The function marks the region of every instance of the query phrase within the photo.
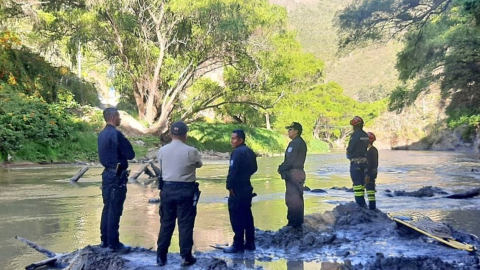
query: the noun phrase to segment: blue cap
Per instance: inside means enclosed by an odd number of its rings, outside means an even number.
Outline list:
[[[186,124],[182,121],[176,121],[178,122],[174,122],[171,126],[171,131],[169,132],[173,135],[181,136],[186,135],[187,131],[188,133],[188,128]]]

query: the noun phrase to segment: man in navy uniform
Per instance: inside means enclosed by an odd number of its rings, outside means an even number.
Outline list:
[[[128,164],[127,160],[133,159],[135,155],[132,145],[117,128],[121,124],[121,119],[118,110],[114,108],[108,108],[103,111],[104,118],[107,124],[102,132],[98,135],[98,148],[100,163],[104,166],[104,170],[102,174],[102,194],[104,206],[103,208],[100,227],[101,233],[101,246],[110,248],[114,251],[129,250],[130,247],[123,245],[119,240],[119,227],[120,217],[123,211],[123,205],[126,198],[127,188],[126,186],[128,174],[127,172]]]
[[[349,141],[346,153],[347,157],[350,161],[350,173],[353,184],[354,195],[356,203],[362,207],[366,207],[366,204],[364,196],[365,192],[365,171],[367,168],[367,149],[369,142],[369,136],[363,129],[364,122],[362,118],[356,115],[350,122],[353,127],[354,132],[352,134]]]
[[[251,208],[253,189],[250,180],[251,176],[257,171],[256,155],[250,148],[245,145],[245,134],[243,130],[237,129],[232,132],[231,137],[231,145],[235,148],[230,157],[230,164],[226,184],[226,189],[229,190],[228,206],[231,224],[234,234],[233,243],[231,247],[224,249],[224,253],[234,253],[243,252],[245,249],[250,250],[255,250],[254,221]]]
[[[170,132],[172,142],[160,148],[157,156],[159,161],[163,180],[163,186],[160,195],[161,200],[160,211],[160,219],[161,225],[157,245],[157,265],[162,266],[166,264],[168,250],[175,227],[175,223],[178,218],[180,254],[183,259],[181,266],[188,266],[196,263],[196,258],[192,256],[193,238],[193,231],[197,210],[196,206],[199,194],[198,183],[196,183],[196,169],[202,167],[201,155],[197,149],[185,144],[187,137],[188,127],[184,122],[179,121],[172,124]]]
[[[287,226],[291,226],[297,229],[301,229],[304,219],[304,210],[303,187],[306,177],[304,170],[304,164],[306,159],[307,149],[306,143],[301,136],[303,129],[301,125],[297,122],[294,122],[285,128],[288,129],[288,135],[291,140],[285,152],[285,158],[283,163],[279,166],[277,171],[285,181],[286,188],[285,199],[288,211],[287,212],[287,218],[288,222]]]

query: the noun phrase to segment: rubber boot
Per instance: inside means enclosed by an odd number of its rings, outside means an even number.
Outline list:
[[[369,209],[374,210],[376,209],[376,201],[369,201]]]
[[[367,206],[366,203],[364,196],[355,196],[355,200],[356,202],[359,206],[367,208],[365,207]]]

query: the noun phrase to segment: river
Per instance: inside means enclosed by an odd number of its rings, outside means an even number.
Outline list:
[[[87,245],[99,243],[99,225],[102,206],[100,186],[102,167],[91,168],[77,184],[71,185],[68,180],[79,169],[70,165],[43,166],[34,167],[0,168],[0,253],[1,269],[22,269],[30,263],[44,259],[42,255],[15,239],[17,235],[28,239],[56,252],[69,252]],[[457,229],[480,235],[480,198],[461,200],[440,199],[438,195],[432,198],[390,197],[385,196],[385,189],[414,191],[424,186],[437,186],[448,192],[461,192],[479,186],[480,172],[474,171],[478,166],[478,155],[469,153],[380,150],[379,175],[377,181],[377,206],[384,212],[403,214],[417,212],[427,215],[436,221],[443,221],[451,224]],[[202,193],[199,204],[194,234],[194,251],[211,251],[210,245],[218,243],[231,243],[233,234],[229,223],[225,185],[228,161],[206,161],[204,167],[197,171]],[[348,163],[343,152],[308,155],[306,165],[307,187],[327,189],[327,194],[305,192],[305,213],[323,212],[332,209],[339,203],[353,200],[353,193],[329,189],[334,186],[351,186],[348,170]],[[121,241],[127,244],[155,248],[159,229],[158,204],[149,204],[148,199],[158,197],[158,191],[153,188],[129,183],[128,192],[120,227]],[[284,203],[284,184],[276,172],[277,166],[282,161],[281,157],[258,158],[259,169],[251,181],[258,196],[254,199],[252,208],[256,227],[263,230],[277,230],[286,224],[286,207]],[[279,259],[268,262],[243,262],[270,269],[319,269],[319,262],[299,262]],[[176,230],[169,252],[178,252],[178,232]],[[132,171],[141,165],[133,163]],[[143,182],[147,177],[143,175],[139,180]]]

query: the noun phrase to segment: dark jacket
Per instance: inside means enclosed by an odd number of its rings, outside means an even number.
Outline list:
[[[366,174],[373,180],[374,179],[377,177],[378,159],[378,150],[373,146],[369,148],[367,152],[367,162],[368,162]]]
[[[347,149],[347,158],[351,160],[351,159],[358,158],[366,158],[367,149],[369,142],[369,138],[366,132],[360,129],[354,131],[350,138]]]
[[[226,189],[240,190],[251,187],[250,177],[257,171],[257,167],[256,156],[254,152],[248,147],[244,143],[236,148],[231,154],[230,159],[230,164],[226,184]]]
[[[124,136],[124,135],[113,126],[109,124],[107,124],[102,132],[101,131],[98,137],[98,150],[100,162],[104,167],[116,169],[117,162],[121,164],[121,169],[128,169],[128,164],[127,160],[131,160],[135,157],[135,153],[131,144]]]
[[[292,169],[303,169],[306,158],[307,151],[307,147],[305,142],[301,136],[296,136],[289,144],[285,152],[284,162],[279,166],[278,170],[281,174],[288,171]]]

